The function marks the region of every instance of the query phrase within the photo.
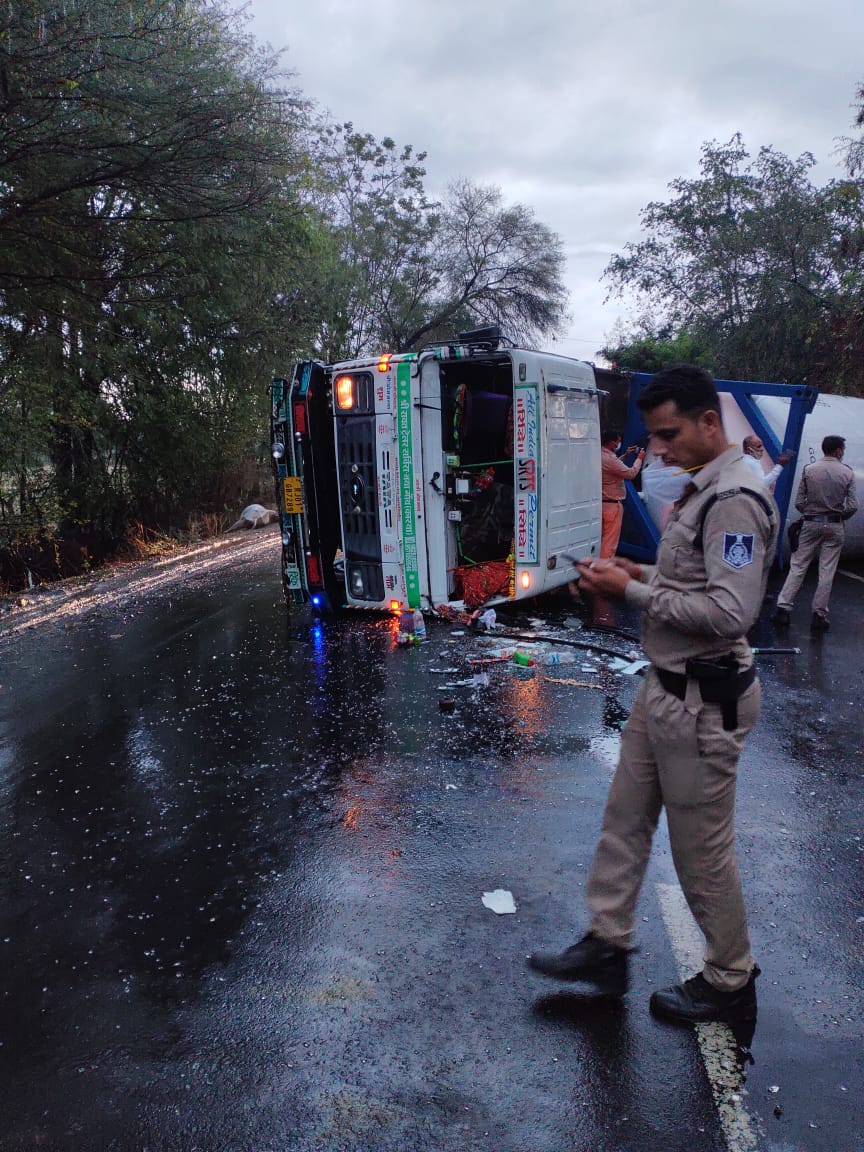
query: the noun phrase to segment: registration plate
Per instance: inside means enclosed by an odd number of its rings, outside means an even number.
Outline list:
[[[288,564],[285,568],[285,577],[287,587],[292,590],[301,590],[301,576],[299,567],[294,564]]]
[[[303,499],[302,482],[299,477],[289,477],[283,478],[284,511],[287,515],[302,515],[303,511]]]

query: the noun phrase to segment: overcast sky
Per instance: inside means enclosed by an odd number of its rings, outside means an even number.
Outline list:
[[[753,155],[765,144],[794,156],[809,150],[819,162],[814,178],[820,183],[838,175],[837,138],[851,134],[853,94],[864,77],[864,0],[343,0],[252,0],[246,5],[255,37],[281,49],[301,91],[339,121],[352,121],[355,129],[427,151],[427,189],[435,195],[457,176],[500,187],[507,201],[524,203],[561,236],[565,247],[572,322],[557,350],[591,360],[619,317],[627,318],[632,306],[617,300],[604,304],[606,289],[599,279],[611,255],[639,236],[639,212],[651,199],[666,199],[670,180],[697,175],[700,146],[706,140],[726,141],[738,130]]]

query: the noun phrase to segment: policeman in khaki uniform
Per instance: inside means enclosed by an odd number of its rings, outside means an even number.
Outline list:
[[[759,715],[760,691],[746,634],[758,615],[777,541],[778,514],[771,494],[754,482],[738,448],[727,443],[713,380],[699,368],[685,364],[659,373],[638,398],[655,455],[690,472],[691,481],[676,504],[661,540],[656,567],[644,567],[621,558],[580,563],[580,587],[643,608],[643,648],[651,663],[622,736],[620,758],[607,801],[602,830],[588,882],[589,931],[583,939],[560,954],[533,954],[528,965],[547,976],[591,983],[604,992],[620,996],[627,988],[628,954],[633,945],[633,916],[661,809],[665,807],[674,862],[685,897],[706,941],[704,968],[697,976],[651,995],[652,1012],[675,1020],[756,1020],[756,967],[750,948],[742,891],[734,849],[734,812],[737,763],[746,737]]]
[[[811,631],[823,632],[829,629],[828,610],[831,588],[839,561],[844,538],[843,522],[854,514],[858,508],[853,469],[842,462],[845,449],[845,438],[836,435],[825,437],[822,442],[823,459],[805,467],[802,472],[794,505],[802,514],[803,522],[797,550],[791,556],[789,574],[778,596],[774,621],[782,626],[788,626],[794,601],[813,559],[818,557],[818,582],[812,605]]]

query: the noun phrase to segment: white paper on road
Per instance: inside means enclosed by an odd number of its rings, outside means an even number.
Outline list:
[[[499,889],[489,892],[484,892],[482,896],[482,901],[483,905],[497,914],[512,914],[516,912],[516,906],[511,892],[507,890]]]

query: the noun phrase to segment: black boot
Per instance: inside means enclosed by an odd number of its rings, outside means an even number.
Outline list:
[[[650,1000],[651,1011],[656,1015],[670,1019],[688,1022],[721,1021],[729,1022],[755,1020],[757,1013],[755,979],[761,971],[755,966],[747,983],[739,990],[727,992],[715,988],[706,981],[701,973],[679,984],[653,993]]]
[[[829,621],[825,617],[818,613],[814,612],[811,619],[811,631],[813,632],[820,633],[828,631],[830,627]]]
[[[780,627],[789,627],[791,618],[789,609],[781,607],[777,607],[772,619],[775,624]]]
[[[529,967],[546,976],[560,980],[587,982],[593,984],[601,991],[614,996],[622,996],[628,989],[628,951],[623,948],[610,944],[590,931],[577,943],[558,954],[544,953],[534,953],[528,957]]]

